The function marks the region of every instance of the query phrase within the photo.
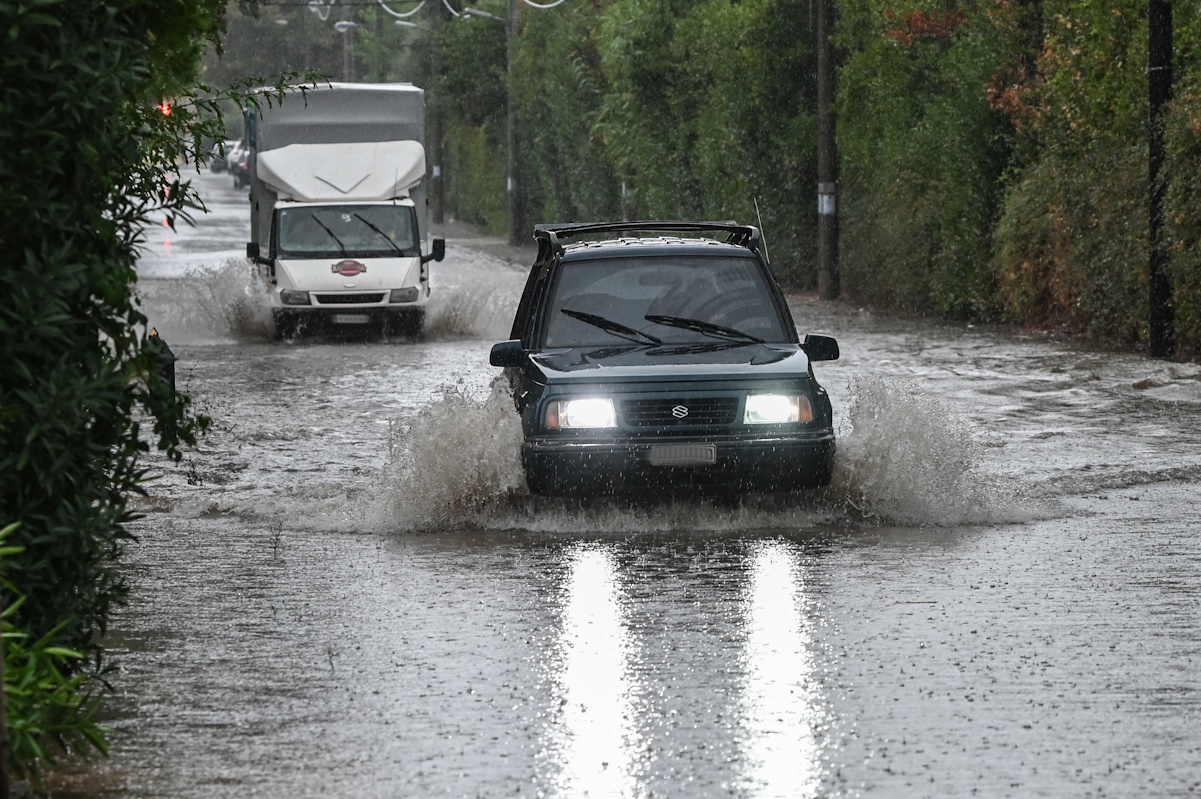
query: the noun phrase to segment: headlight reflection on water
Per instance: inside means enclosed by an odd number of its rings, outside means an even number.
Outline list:
[[[622,591],[611,550],[584,546],[569,557],[560,640],[561,666],[557,674],[557,699],[561,710],[555,746],[558,772],[554,781],[558,796],[624,797],[637,795],[633,753],[636,749],[629,670],[630,644],[622,607]]]
[[[810,650],[812,634],[798,601],[803,577],[795,560],[796,554],[788,543],[767,541],[758,543],[749,555],[750,582],[743,603],[747,637],[744,654],[745,672],[743,687],[743,733],[744,771],[742,775],[743,796],[800,798],[816,796],[820,787],[820,754],[815,730],[820,724],[823,711],[815,680],[813,656]]]
[[[782,541],[752,542],[742,554],[742,567],[712,573],[736,604],[723,607],[721,588],[713,596],[713,646],[739,641],[729,664],[729,691],[722,690],[721,680],[708,688],[665,696],[655,691],[656,682],[686,681],[695,660],[712,656],[683,647],[656,666],[664,672],[647,671],[638,623],[670,624],[665,617],[635,621],[628,604],[626,581],[611,546],[585,543],[566,553],[557,646],[551,672],[552,710],[544,753],[548,797],[640,797],[656,795],[666,777],[668,787],[680,788],[694,778],[742,797],[804,799],[820,794],[822,761],[818,738],[826,713],[815,673],[810,615],[804,611],[804,572],[795,545]],[[686,721],[690,712],[708,734],[697,753],[696,738],[672,735],[654,722],[678,709]],[[650,638],[661,643],[696,635],[668,628],[645,631]],[[671,587],[663,599],[672,601]]]

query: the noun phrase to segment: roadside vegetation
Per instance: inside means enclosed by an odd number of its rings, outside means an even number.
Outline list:
[[[844,296],[894,309],[955,319],[999,321],[1086,334],[1115,346],[1144,347],[1148,316],[1147,21],[1145,0],[1040,0],[839,0],[838,142],[841,154],[841,256]],[[521,231],[536,222],[636,217],[733,218],[762,223],[776,268],[791,289],[816,286],[815,60],[813,4],[796,0],[569,0],[550,10],[520,4],[512,86],[517,105]],[[257,16],[233,14],[227,56],[206,62],[211,77],[310,66],[341,76],[349,47],[358,80],[409,80],[430,90],[430,107],[444,113],[447,214],[502,232],[505,225],[507,67],[505,25],[488,17],[455,16],[432,1],[399,26],[380,7],[344,8],[324,22],[306,8],[263,5]],[[1201,73],[1198,61],[1201,16],[1194,5],[1175,2],[1175,97],[1168,119],[1168,224],[1180,354],[1195,358],[1201,344]],[[508,7],[502,0],[452,1],[504,18]],[[332,28],[339,18],[358,22],[349,40]],[[407,14],[417,3],[392,0],[390,8]],[[234,41],[272,42],[244,51]]]
[[[161,106],[195,80],[203,47],[219,34],[223,4],[215,0],[131,0],[80,5],[62,0],[23,0],[0,5],[0,221],[0,505],[4,678],[9,740],[6,775],[36,779],[41,768],[65,753],[105,752],[107,743],[97,715],[104,669],[100,639],[128,589],[118,563],[134,517],[129,504],[147,473],[140,460],[152,445],[174,458],[206,425],[166,378],[171,355],[147,332],[152,324],[139,310],[133,288],[140,231],[154,213],[176,217],[197,203],[175,166],[188,158],[194,114]]]

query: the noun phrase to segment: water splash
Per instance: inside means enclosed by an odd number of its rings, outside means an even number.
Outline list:
[[[166,278],[142,278],[136,286],[143,312],[170,344],[206,344],[236,340],[269,338],[273,329],[269,307],[263,284],[255,278],[250,266],[244,259],[229,259],[218,266],[193,268],[181,277]]]
[[[988,472],[984,466],[984,450],[967,420],[920,390],[914,383],[902,379],[873,376],[854,378],[841,432],[834,479],[825,493],[829,501],[855,515],[902,525],[954,525],[1016,521],[1029,516],[1029,510],[1020,508],[1020,489],[1016,481]]]
[[[433,530],[457,527],[605,533],[702,531],[715,533],[775,530],[812,530],[833,524],[875,522],[909,526],[999,523],[1026,518],[1015,482],[987,472],[969,423],[904,381],[879,378],[856,379],[840,438],[834,483],[826,490],[788,494],[751,496],[736,504],[684,499],[632,502],[619,499],[565,500],[530,496],[520,464],[521,427],[503,380],[496,380],[486,397],[472,396],[464,387],[451,387],[410,424],[397,429],[385,496],[376,522],[382,529]]]
[[[431,337],[444,338],[462,336],[500,341],[508,338],[514,313],[524,284],[525,270],[516,268],[492,256],[464,247],[453,247],[447,258],[431,276],[432,290],[427,312],[427,332]]]
[[[410,530],[437,529],[452,525],[488,526],[484,521],[528,498],[520,459],[521,427],[519,417],[514,413],[506,384],[498,378],[485,399],[474,396],[463,385],[447,386],[441,399],[432,403],[410,422],[394,425],[390,449],[391,461],[387,470],[381,524]]]

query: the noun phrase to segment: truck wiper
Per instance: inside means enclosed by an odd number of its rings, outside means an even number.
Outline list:
[[[647,315],[643,318],[653,323],[667,326],[680,328],[720,338],[747,341],[763,344],[765,340],[736,329],[696,319],[659,315]]]
[[[386,234],[374,224],[356,212],[352,215],[357,219],[362,222],[387,242],[398,255],[404,255],[403,250]]]
[[[629,340],[637,341],[634,337],[640,337],[657,345],[662,344],[661,340],[651,335],[598,315],[564,308],[560,312],[610,333]]]
[[[342,255],[346,256],[346,248],[340,239],[334,234],[330,228],[319,220],[314,214],[310,213],[309,215],[312,220],[328,233],[328,234],[338,245]]]

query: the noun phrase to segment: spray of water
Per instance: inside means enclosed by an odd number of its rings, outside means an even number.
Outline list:
[[[514,312],[524,283],[525,269],[516,269],[495,257],[467,248],[454,247],[445,263],[439,264],[432,276],[432,290],[427,312],[427,333],[434,338],[468,337],[480,339],[502,340],[508,337]]]
[[[628,532],[810,530],[832,524],[868,522],[918,526],[996,523],[1021,519],[1014,483],[985,471],[981,451],[967,422],[903,381],[866,377],[855,382],[841,435],[834,482],[826,490],[796,494],[752,496],[737,504],[682,499],[632,503],[621,500],[557,500],[530,496],[520,465],[521,426],[503,381],[497,380],[486,397],[471,396],[463,387],[449,388],[411,424],[396,428],[385,494],[374,522],[382,529],[413,531],[446,529],[455,527],[610,533]]]
[[[248,263],[243,259],[229,259],[219,266],[193,268],[181,278],[159,279],[142,279],[137,285],[142,310],[171,344],[202,344],[247,339],[261,339],[269,337],[273,328],[263,283],[255,278]]]
[[[1016,521],[1030,513],[1021,507],[1020,490],[1014,481],[988,472],[984,467],[983,449],[974,436],[970,423],[943,404],[922,393],[915,384],[902,379],[873,376],[853,379],[841,432],[834,481],[826,491],[827,500],[853,515],[904,525],[950,525]]]
[[[507,394],[507,385],[497,379],[486,398],[473,397],[463,385],[445,387],[442,398],[434,402],[409,423],[394,425],[390,449],[390,461],[385,482],[387,489],[381,507],[384,517],[378,520],[385,527],[398,525],[407,530],[436,529],[459,525],[484,526],[486,520],[528,498],[520,461],[521,425]]]

